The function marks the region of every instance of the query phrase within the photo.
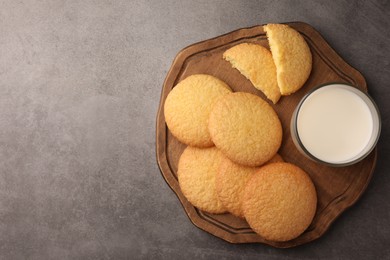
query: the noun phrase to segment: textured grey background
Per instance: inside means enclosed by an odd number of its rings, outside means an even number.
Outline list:
[[[390,60],[390,6],[388,1],[161,1],[2,1],[0,3],[0,259],[182,259],[186,258],[203,259],[283,259],[312,259],[316,258],[339,259],[390,259],[390,176],[389,172]],[[282,22],[303,21],[313,25],[346,61],[362,72],[368,83],[369,91],[379,105],[383,120],[383,130],[379,145],[379,158],[374,176],[367,190],[359,202],[341,216],[321,239],[298,248],[282,250],[262,245],[231,245],[198,229],[189,221],[176,197],[160,175],[155,156],[155,121],[163,80],[177,52],[187,45],[240,28],[271,22]]]

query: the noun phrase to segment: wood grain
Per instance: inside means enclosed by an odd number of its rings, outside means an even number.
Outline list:
[[[292,113],[299,101],[309,90],[318,85],[329,82],[343,82],[351,84],[362,90],[367,91],[365,79],[359,72],[350,66],[333,50],[316,30],[309,25],[301,22],[287,23],[302,34],[309,45],[313,56],[313,69],[309,78],[301,90],[290,96],[282,97],[279,102],[275,105],[268,101],[262,93],[253,87],[251,83],[222,58],[222,53],[230,47],[243,42],[253,42],[269,48],[268,42],[261,25],[253,27],[237,30],[227,34],[189,46],[178,53],[168,73],[163,86],[157,118],[156,132],[157,136],[156,145],[157,161],[163,176],[168,184],[177,195],[191,221],[198,227],[231,243],[262,243],[281,248],[291,247],[310,242],[322,236],[336,218],[345,210],[356,202],[366,188],[371,178],[376,161],[377,153],[376,149],[361,162],[347,167],[334,168],[316,163],[303,156],[294,146],[290,133],[290,121]],[[180,81],[188,76],[197,73],[203,73],[212,75],[224,81],[235,91],[243,91],[255,94],[261,97],[271,104],[280,117],[284,133],[282,145],[279,152],[285,160],[301,167],[310,175],[316,187],[318,198],[317,212],[311,225],[302,235],[293,240],[285,242],[277,242],[267,241],[252,231],[246,222],[229,214],[215,215],[200,211],[191,205],[185,198],[180,190],[176,176],[178,160],[185,146],[172,136],[165,124],[163,110],[164,101],[172,88]]]

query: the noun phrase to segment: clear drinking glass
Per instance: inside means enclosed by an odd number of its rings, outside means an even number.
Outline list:
[[[381,129],[381,121],[379,111],[373,99],[366,93],[353,86],[343,83],[326,83],[328,84],[321,85],[313,89],[307,94],[302,99],[297,106],[292,115],[290,129],[292,138],[296,146],[301,153],[307,157],[317,162],[336,167],[351,165],[360,161],[366,157],[375,147],[379,138]],[[328,101],[332,99],[329,99],[330,90],[333,93],[341,93],[344,91],[349,91],[362,100],[367,107],[372,119],[372,127],[371,136],[367,136],[368,141],[363,148],[355,152],[355,155],[348,159],[336,160],[329,160],[322,155],[320,157],[318,151],[319,151],[328,144],[324,143],[327,139],[319,140],[324,137],[321,134],[325,133],[327,135],[327,127],[337,136],[337,132],[328,125],[324,125],[325,132],[321,130],[317,136],[314,130],[311,133],[312,128],[304,129],[305,126],[302,120],[304,113],[308,113],[308,109],[310,109],[310,102],[321,100],[321,95],[328,92]],[[314,141],[309,144],[306,141],[306,145],[302,141],[304,138],[303,133],[309,133]],[[317,108],[323,106],[325,112],[332,104],[332,102],[326,102],[322,104],[322,101],[316,104]],[[311,109],[310,113],[314,113],[315,109]],[[318,129],[321,125],[321,120],[318,128],[314,127],[313,129]],[[341,146],[343,142],[339,142],[337,145]],[[318,139],[318,143],[314,142],[317,137]],[[348,118],[346,118],[345,122],[348,122]],[[329,121],[332,121],[332,115]],[[332,138],[332,136],[327,136],[328,138]],[[297,126],[299,122],[300,128]],[[339,123],[339,127],[343,125]],[[360,115],[356,114],[357,118]],[[313,152],[317,149],[316,153]]]

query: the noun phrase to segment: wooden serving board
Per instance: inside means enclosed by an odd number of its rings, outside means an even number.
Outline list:
[[[176,194],[193,224],[206,231],[231,243],[262,243],[281,248],[292,247],[312,241],[322,236],[336,218],[345,210],[356,202],[366,188],[371,178],[376,161],[377,153],[376,149],[362,161],[352,166],[335,168],[316,163],[303,156],[294,146],[290,133],[290,121],[293,111],[301,99],[309,90],[318,85],[329,82],[346,82],[364,91],[368,91],[365,80],[359,72],[350,66],[333,50],[316,30],[309,25],[301,22],[287,23],[302,34],[310,47],[313,57],[313,68],[309,78],[303,87],[297,92],[289,96],[282,97],[276,106],[269,102],[261,92],[254,88],[251,83],[227,62],[222,57],[222,53],[227,49],[239,43],[248,42],[256,43],[269,48],[268,42],[262,26],[258,26],[242,29],[211,39],[191,45],[178,53],[168,73],[163,86],[157,118],[157,137],[156,144],[158,164],[162,174],[168,184]],[[180,190],[177,178],[177,169],[179,157],[186,146],[173,137],[167,128],[165,123],[163,109],[164,102],[168,94],[177,83],[188,76],[197,73],[210,74],[224,81],[235,91],[242,91],[255,94],[268,101],[279,115],[283,129],[283,140],[279,152],[285,161],[298,165],[308,173],[314,182],[318,196],[317,212],[311,225],[303,234],[293,240],[285,242],[274,242],[266,240],[252,231],[246,222],[230,214],[215,215],[200,211],[189,203]]]

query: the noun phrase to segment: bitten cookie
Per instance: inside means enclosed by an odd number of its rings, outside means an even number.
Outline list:
[[[208,129],[208,121],[211,108],[217,99],[227,94],[232,92],[228,85],[222,81],[210,75],[198,74],[187,77],[176,85],[167,96],[164,106],[164,110],[165,120],[170,131],[178,140],[188,145],[199,147],[211,147],[213,144]]]
[[[242,204],[243,192],[246,184],[249,179],[260,167],[253,167],[243,166],[235,163],[230,160],[225,156],[221,161],[216,177],[216,184],[217,194],[219,199],[228,211],[237,217],[244,218],[244,213],[242,209]],[[270,160],[266,164],[278,162],[283,162],[282,158],[278,153]]]
[[[282,137],[282,127],[279,119],[276,113],[270,105],[258,96],[249,93],[239,92],[235,92],[227,95],[217,101],[214,106],[210,114],[209,123],[209,129],[211,137],[214,143],[223,153],[227,157],[236,163],[248,166],[259,166],[271,159],[276,153],[281,145]]]
[[[181,155],[178,166],[178,179],[180,187],[184,195],[191,204],[204,211],[217,214],[226,212],[225,208],[219,200],[217,196],[215,181],[217,171],[223,156],[219,150],[215,147],[207,148],[197,148],[188,146]]]
[[[281,95],[277,82],[276,75],[276,68],[270,51],[262,46],[257,44],[247,43],[243,43],[226,50],[223,54],[223,58],[231,63],[232,67],[240,71],[240,73],[250,80],[254,87],[262,91],[274,104],[277,103]]]
[[[264,166],[251,176],[245,188],[243,198],[243,205],[244,215],[248,223],[253,230],[267,240],[278,241],[287,241],[296,238],[305,231],[312,221],[316,211],[317,198],[315,188],[309,176],[301,169],[293,164],[285,163],[274,163]]]
[[[277,76],[277,81],[282,95],[288,95],[293,93],[300,89],[309,77],[312,67],[312,56],[308,45],[300,33],[287,25],[281,24],[269,24],[264,26],[264,29],[267,35],[273,58],[276,66]]]

